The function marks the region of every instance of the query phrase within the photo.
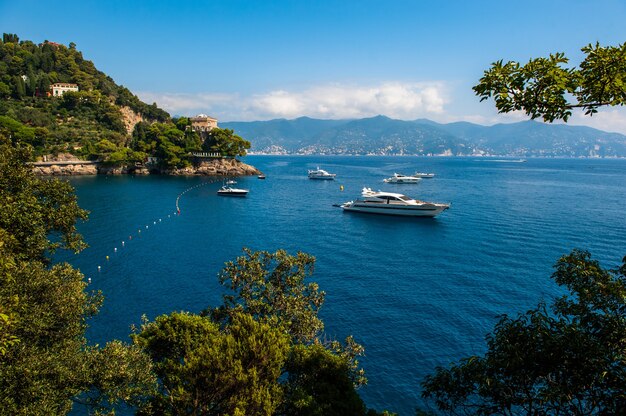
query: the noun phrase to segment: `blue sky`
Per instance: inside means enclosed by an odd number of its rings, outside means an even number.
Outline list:
[[[292,118],[304,115],[321,118],[354,118],[381,114],[400,119],[427,118],[442,122],[465,120],[483,124],[524,120],[524,114],[497,115],[492,102],[479,102],[471,89],[491,62],[501,59],[522,61],[556,52],[565,52],[574,65],[581,60],[580,48],[589,43],[615,45],[626,42],[626,1],[490,1],[381,0],[251,1],[236,0],[202,1],[60,1],[0,0],[0,30],[37,42],[48,40],[66,44],[73,42],[96,66],[149,103],[154,101],[174,115],[210,114],[222,121]],[[570,122],[626,134],[626,110],[612,107],[591,118],[576,114]]]

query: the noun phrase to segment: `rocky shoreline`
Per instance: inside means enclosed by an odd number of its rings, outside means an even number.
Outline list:
[[[53,161],[37,162],[33,164],[33,170],[36,174],[44,176],[69,176],[92,175],[102,174],[103,175],[118,175],[127,174],[142,175],[157,174],[181,176],[230,176],[228,177],[258,175],[262,173],[253,166],[244,163],[234,158],[225,158],[221,159],[214,159],[203,161],[192,166],[184,168],[170,169],[150,168],[143,166],[127,166],[115,167],[109,166],[96,162],[89,162],[76,159],[70,160],[66,159]]]

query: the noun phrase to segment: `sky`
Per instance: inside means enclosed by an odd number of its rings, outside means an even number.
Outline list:
[[[270,0],[260,1],[228,0],[200,1],[92,1],[0,0],[0,30],[37,43],[47,40],[65,44],[72,42],[99,69],[149,103],[155,102],[173,115],[209,114],[221,121],[245,121],[306,116],[327,119],[362,118],[381,114],[404,121],[425,118],[443,123],[465,121],[488,125],[526,120],[524,113],[498,114],[492,101],[481,101],[471,90],[492,62],[502,59],[523,62],[555,52],[564,52],[574,67],[584,58],[580,49],[590,43],[613,46],[626,42],[626,0],[460,1],[432,0]],[[568,123],[626,134],[626,107],[610,107],[591,117],[576,112]]]

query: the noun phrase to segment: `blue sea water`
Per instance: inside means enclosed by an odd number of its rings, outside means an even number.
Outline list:
[[[89,340],[101,344],[114,338],[128,340],[131,324],[138,325],[144,313],[149,319],[177,310],[197,312],[220,303],[223,292],[216,278],[224,263],[242,254],[242,248],[274,251],[280,248],[310,253],[318,258],[313,278],[328,295],[321,311],[327,335],[341,340],[350,334],[366,348],[362,363],[370,383],[359,391],[369,407],[411,415],[420,404],[420,381],[437,367],[485,350],[484,336],[492,329],[498,315],[521,312],[562,293],[550,278],[556,259],[576,248],[585,248],[606,267],[616,267],[626,253],[626,160],[530,159],[525,163],[481,158],[248,156],[244,161],[262,170],[268,179],[240,178],[237,186],[251,189],[246,199],[216,196],[220,183],[206,177],[106,176],[72,178],[81,206],[91,211],[90,220],[79,227],[90,247],[78,255],[65,256],[91,280],[91,289],[102,290],[106,300],[100,314],[90,321]],[[402,218],[349,213],[332,206],[358,197],[363,186],[399,192],[427,201],[452,203],[451,208],[435,219]],[[409,174],[417,170],[437,174],[416,185],[383,184],[382,180],[395,172]],[[305,172],[318,166],[338,175],[335,181],[309,181]],[[176,215],[176,198],[180,193],[180,215]]]

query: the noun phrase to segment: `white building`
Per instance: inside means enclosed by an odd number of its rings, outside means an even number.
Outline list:
[[[65,92],[69,91],[78,92],[79,90],[78,86],[77,84],[67,83],[56,83],[51,85],[51,90],[53,98],[54,97],[61,97]]]
[[[207,132],[214,128],[217,128],[217,119],[204,114],[199,114],[196,116],[190,118],[191,125],[191,129],[198,132]]]

